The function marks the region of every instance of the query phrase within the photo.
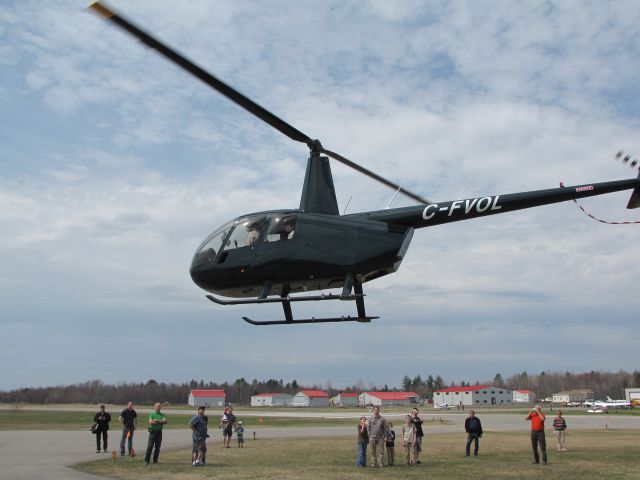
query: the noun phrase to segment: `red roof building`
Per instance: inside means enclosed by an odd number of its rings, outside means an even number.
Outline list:
[[[318,407],[323,407],[329,405],[329,397],[327,393],[323,391],[319,390],[302,390],[292,397],[291,406]]]
[[[419,403],[419,395],[414,392],[380,392],[375,391],[371,392],[365,392],[360,395],[360,405],[372,405],[376,406],[387,405],[407,405]]]

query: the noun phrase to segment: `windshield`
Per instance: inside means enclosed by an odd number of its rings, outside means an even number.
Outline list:
[[[221,249],[223,242],[229,233],[236,220],[229,222],[215,231],[207,237],[197,250],[193,260],[192,265],[195,266],[214,261],[217,254]]]

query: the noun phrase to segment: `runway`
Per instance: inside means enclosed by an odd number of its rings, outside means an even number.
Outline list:
[[[109,455],[95,453],[95,438],[87,431],[0,431],[0,470],[3,480],[36,480],[40,479],[55,480],[86,480],[104,478],[75,471],[69,466],[88,461]],[[257,439],[291,437],[316,437],[355,436],[355,428],[359,414],[354,412],[354,427],[326,427],[264,428],[246,429],[245,438],[251,442],[254,431]],[[610,414],[609,415],[577,416],[566,417],[569,428],[573,430],[588,429],[640,429],[640,417]],[[425,422],[425,434],[464,432],[465,413],[442,413],[424,412],[422,416]],[[529,428],[529,422],[525,421],[523,415],[507,414],[481,414],[481,418],[485,432],[498,431],[522,431],[525,435]],[[191,447],[190,432],[186,430],[167,430],[164,435],[162,449],[166,450]],[[148,434],[142,429],[134,438],[134,447],[138,453],[144,452]],[[119,449],[120,429],[110,431],[110,449]],[[215,429],[212,441],[219,442],[219,435]],[[295,416],[307,416],[307,412],[296,411]],[[240,419],[245,413],[238,409],[237,415]],[[396,421],[402,415],[388,415]],[[552,414],[548,414],[547,424],[551,423]],[[448,423],[440,423],[439,418],[445,419]],[[276,412],[265,412],[262,417]],[[171,415],[172,410],[167,410],[166,414]],[[184,414],[184,410],[174,412]],[[327,413],[326,417],[336,417]],[[349,418],[353,416],[340,414]]]

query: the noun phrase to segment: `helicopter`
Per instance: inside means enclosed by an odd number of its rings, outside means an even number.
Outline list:
[[[367,323],[379,317],[367,315],[364,300],[363,283],[397,272],[408,249],[416,229],[627,190],[633,190],[627,208],[640,208],[640,167],[638,178],[463,199],[434,203],[371,171],[337,153],[324,148],[319,140],[313,139],[242,94],[118,14],[101,2],[94,2],[89,8],[133,36],[169,60],[294,141],[307,145],[309,152],[299,207],[295,208],[255,212],[239,216],[213,231],[197,248],[190,267],[190,275],[195,284],[209,293],[206,298],[219,305],[237,305],[281,303],[285,319],[264,321],[241,317],[252,325],[298,324],[353,321]],[[338,161],[416,201],[418,205],[341,215],[338,207],[329,158]],[[330,300],[355,301],[357,316],[297,319],[293,316],[291,304],[297,302]],[[339,294],[308,294],[317,291],[341,289]],[[622,160],[635,168],[638,162],[627,155]]]

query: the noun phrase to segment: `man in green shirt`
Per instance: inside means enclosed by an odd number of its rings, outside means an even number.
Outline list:
[[[168,423],[165,415],[161,411],[161,403],[157,402],[155,405],[154,411],[149,413],[148,418],[148,429],[149,435],[148,440],[148,444],[145,457],[145,465],[149,465],[151,457],[152,450],[154,450],[153,463],[158,463],[158,459],[162,440],[162,434],[163,426]]]

